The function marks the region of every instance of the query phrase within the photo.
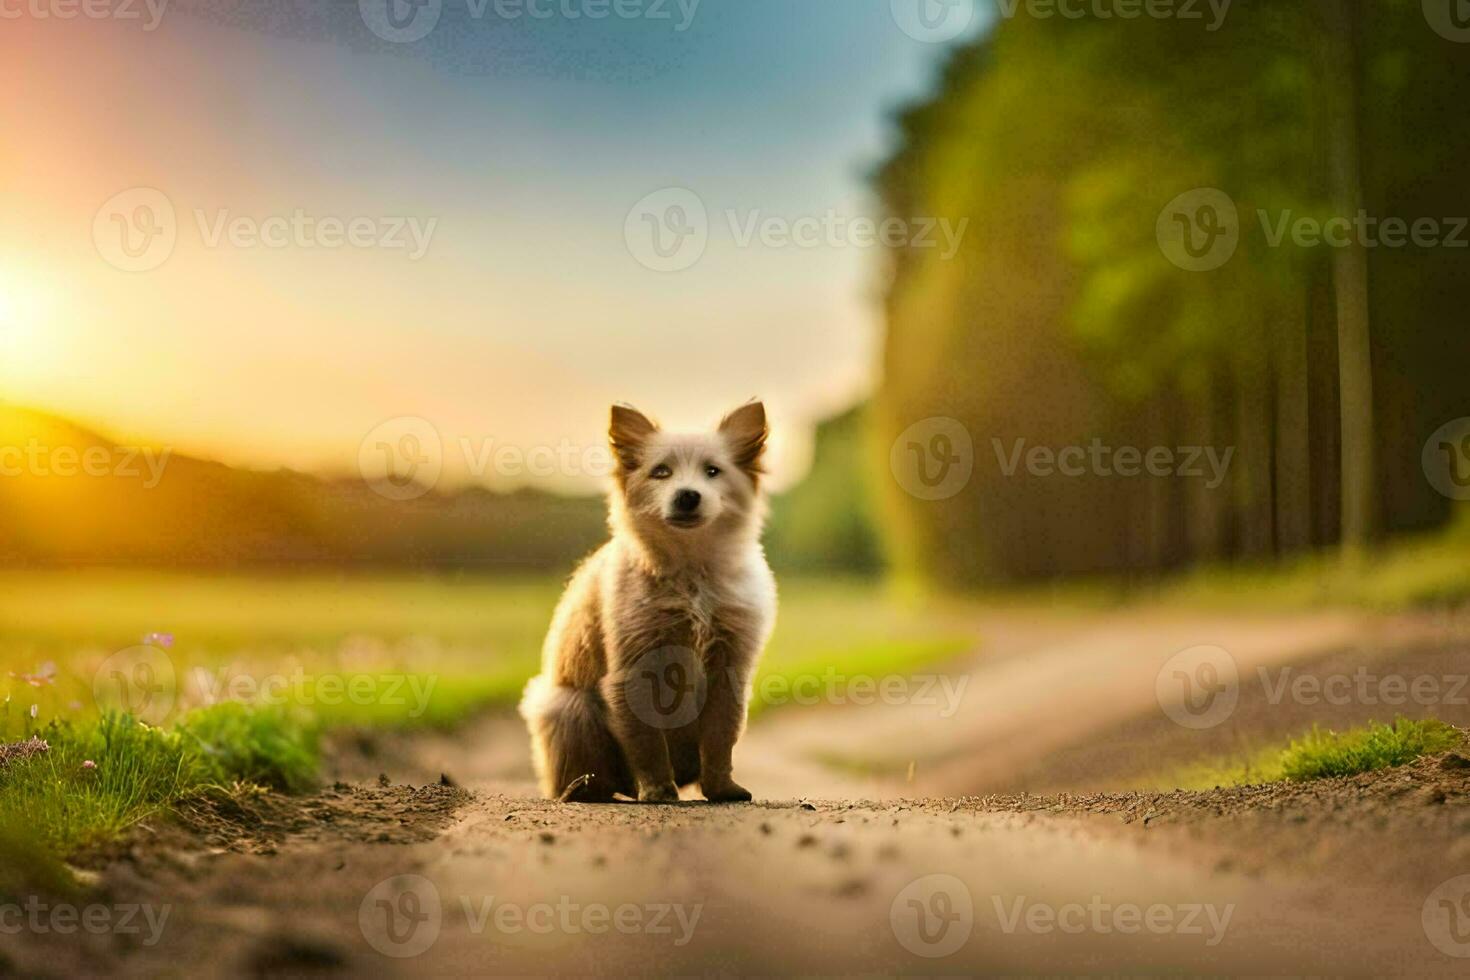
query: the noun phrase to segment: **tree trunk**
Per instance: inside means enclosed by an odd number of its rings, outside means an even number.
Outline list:
[[[1309,389],[1307,343],[1307,322],[1310,300],[1304,289],[1296,307],[1288,306],[1271,332],[1276,344],[1274,357],[1276,386],[1275,473],[1276,537],[1278,551],[1284,555],[1308,550],[1312,539],[1311,455],[1309,420]]]
[[[1236,463],[1235,499],[1238,554],[1247,559],[1262,559],[1272,557],[1274,542],[1272,487],[1272,414],[1267,343],[1262,325],[1252,324],[1246,349],[1265,356],[1246,357],[1236,368],[1235,429]]]
[[[1187,481],[1187,553],[1190,561],[1201,564],[1218,561],[1227,556],[1225,541],[1227,532],[1226,521],[1234,485],[1238,473],[1233,460],[1225,480],[1219,487],[1209,488],[1205,479],[1191,479]],[[1224,440],[1218,438],[1226,428],[1220,424],[1221,379],[1217,376],[1209,378],[1202,388],[1190,397],[1191,419],[1188,427],[1190,439],[1199,447],[1214,447],[1217,452],[1223,451]]]
[[[1333,249],[1333,273],[1338,331],[1341,432],[1342,547],[1347,555],[1356,554],[1371,542],[1376,532],[1377,504],[1375,489],[1373,386],[1369,324],[1367,252],[1363,242],[1350,233],[1347,246]],[[1359,93],[1358,0],[1318,0],[1326,24],[1323,37],[1321,79],[1327,148],[1328,184],[1335,214],[1352,221],[1364,208],[1358,135]]]

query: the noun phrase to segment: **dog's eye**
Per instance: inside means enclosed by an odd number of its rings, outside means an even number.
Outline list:
[[[658,480],[668,479],[672,474],[671,468],[665,464],[658,464],[650,473],[650,478]]]
[[[722,471],[716,466],[712,464],[706,464],[705,471],[707,477],[713,479],[719,477]]]

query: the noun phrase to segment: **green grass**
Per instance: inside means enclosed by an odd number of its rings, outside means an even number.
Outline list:
[[[149,726],[127,715],[109,713],[80,722],[54,721],[30,733],[48,743],[49,749],[0,765],[0,841],[0,853],[9,872],[0,873],[0,892],[16,892],[27,885],[65,888],[60,859],[111,837],[182,800],[213,790],[225,791],[242,783],[298,790],[311,786],[317,768],[316,727],[306,719],[283,710],[226,704],[189,715],[168,729]]]
[[[0,690],[25,708],[35,703],[41,720],[95,716],[94,682],[113,653],[139,644],[145,633],[171,632],[175,645],[160,651],[178,681],[175,700],[181,710],[212,704],[233,680],[288,679],[288,700],[324,724],[387,727],[450,726],[482,708],[513,705],[528,677],[538,669],[541,640],[562,587],[559,579],[416,575],[343,575],[237,576],[85,570],[41,573],[0,572]],[[973,645],[973,626],[963,608],[901,602],[869,582],[796,579],[782,582],[781,612],[759,676],[792,679],[835,670],[845,676],[902,673],[964,651]],[[47,662],[57,665],[54,678],[34,688],[8,674],[35,674]],[[344,697],[355,681],[365,683],[368,697]],[[14,734],[0,720],[0,738]]]
[[[1351,775],[1402,765],[1422,756],[1450,750],[1461,744],[1464,737],[1458,729],[1434,719],[1418,721],[1400,718],[1388,725],[1370,722],[1367,727],[1340,733],[1313,728],[1311,732],[1293,741],[1281,755],[1280,764],[1284,778],[1295,781]]]
[[[1410,608],[1457,605],[1470,599],[1470,521],[1463,520],[1448,530],[1429,535],[1396,540],[1355,560],[1346,560],[1335,552],[1321,553],[1263,566],[1211,567],[1187,574],[1160,587],[1156,596],[1164,601],[1195,607],[1290,609],[1338,606],[1354,606],[1388,611]]]
[[[1027,605],[1072,611],[1116,608],[1131,605],[1169,606],[1188,611],[1217,611],[1286,612],[1307,609],[1355,607],[1388,612],[1408,609],[1455,608],[1470,602],[1470,519],[1468,515],[1440,532],[1394,539],[1350,561],[1333,549],[1272,561],[1210,564],[1152,579],[1089,576],[988,588],[981,596],[988,604]],[[919,591],[921,587],[908,583],[909,591]]]
[[[206,575],[106,570],[0,572],[0,744],[36,735],[49,741],[51,751],[0,767],[0,866],[31,881],[65,881],[57,861],[195,795],[244,783],[297,792],[312,785],[317,766],[316,741],[322,730],[342,726],[397,728],[452,725],[479,710],[512,705],[539,664],[540,643],[562,585],[560,579],[414,575]],[[783,581],[780,620],[763,662],[760,679],[903,674],[970,648],[974,631],[962,608],[901,603],[869,583],[799,580]],[[94,694],[94,681],[113,675],[112,654],[131,648],[143,650],[157,676],[169,675],[167,710],[146,726],[109,710]],[[140,645],[148,633],[172,633],[173,645]],[[262,681],[282,680],[273,697],[262,697]],[[349,696],[356,682],[367,696]]]
[[[1231,757],[1211,759],[1176,769],[1148,782],[1155,789],[1204,789],[1345,776],[1403,765],[1422,756],[1452,750],[1463,743],[1466,735],[1456,728],[1438,720],[1415,720],[1399,717],[1389,724],[1374,723],[1340,732],[1313,727],[1310,732],[1290,740],[1286,746],[1262,746]]]

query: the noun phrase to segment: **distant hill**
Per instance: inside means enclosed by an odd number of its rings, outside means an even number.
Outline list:
[[[50,565],[103,563],[225,566],[305,563],[514,568],[566,568],[605,537],[604,504],[597,498],[568,498],[527,489],[503,494],[480,488],[430,493],[406,503],[385,499],[361,480],[329,480],[288,470],[254,472],[172,452],[160,468],[160,453],[122,448],[106,437],[50,415],[0,404],[0,564]]]
[[[361,479],[328,479],[289,470],[257,471],[148,447],[122,447],[103,435],[48,414],[0,404],[0,566],[101,564],[218,567],[307,565],[550,570],[566,571],[607,537],[604,501],[599,497],[566,497],[530,489],[501,493],[480,487],[431,492],[407,502],[383,498]],[[864,473],[863,408],[855,408],[818,426],[813,467],[807,479],[774,501],[766,548],[777,569],[871,573],[881,565]]]

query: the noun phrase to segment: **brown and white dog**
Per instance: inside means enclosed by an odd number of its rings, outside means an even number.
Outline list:
[[[608,518],[613,537],[575,571],[555,612],[543,650],[542,672],[529,681],[519,710],[529,725],[540,786],[545,796],[574,801],[609,801],[617,794],[648,802],[677,801],[679,787],[698,782],[706,800],[747,801],[752,795],[732,778],[732,749],[743,731],[751,676],[775,621],[776,587],[759,541],[765,513],[759,485],[768,428],[763,404],[752,401],[726,416],[712,434],[668,434],[633,407],[613,406],[609,434],[616,465]]]

